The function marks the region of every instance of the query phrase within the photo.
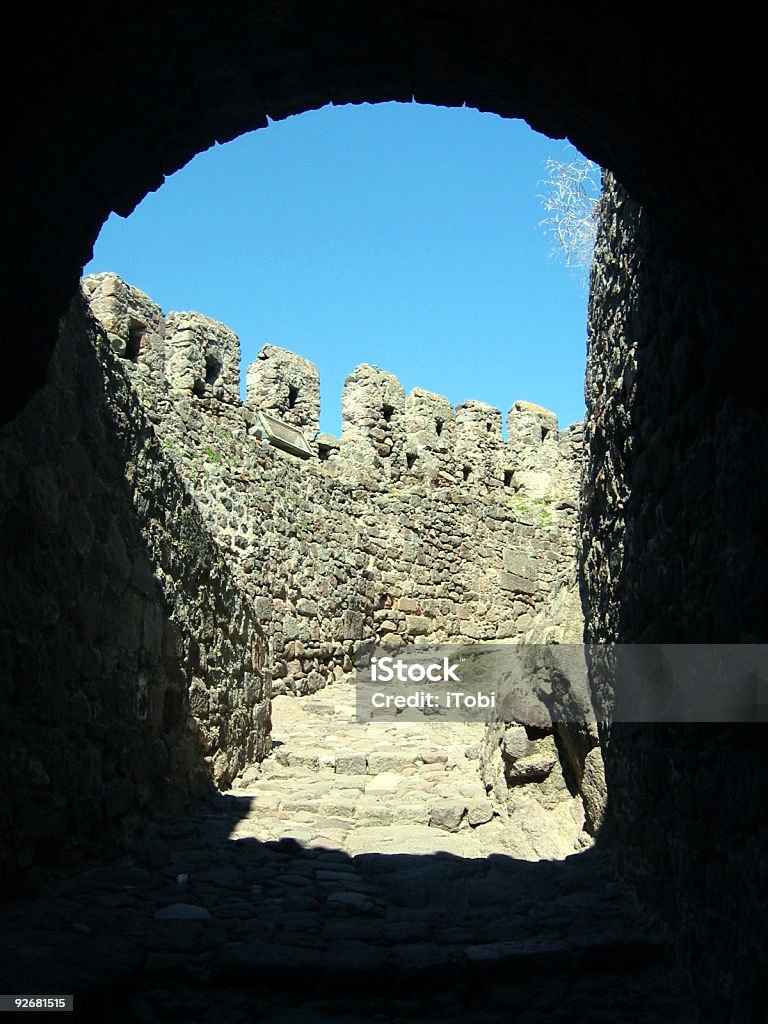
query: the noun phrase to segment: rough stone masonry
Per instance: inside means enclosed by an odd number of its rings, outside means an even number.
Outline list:
[[[497,640],[582,640],[582,619],[576,592],[575,538],[582,445],[581,423],[559,432],[555,414],[527,402],[515,402],[507,416],[508,442],[501,438],[501,412],[481,402],[468,401],[453,409],[445,398],[417,388],[407,396],[397,378],[375,366],[361,365],[347,378],[342,395],[342,438],[319,433],[320,389],[318,371],[307,359],[267,344],[247,370],[247,398],[239,398],[239,340],[228,328],[196,313],[163,313],[148,297],[110,273],[84,280],[84,291],[165,450],[187,484],[213,536],[253,601],[272,649],[273,692],[309,693],[351,669],[353,646],[364,638],[387,642]]]
[[[343,437],[319,434],[320,387],[317,369],[302,357],[267,344],[247,372],[247,398],[239,397],[240,342],[230,329],[197,313],[168,313],[111,273],[84,280],[83,295],[64,320],[50,382],[16,421],[5,428],[0,503],[9,587],[1,647],[7,762],[0,862],[6,885],[34,880],[40,866],[68,864],[133,832],[158,802],[216,785],[222,788],[270,751],[270,697],[281,694],[306,695],[349,676],[359,644],[580,641],[583,626],[576,584],[576,524],[582,444],[580,424],[560,432],[553,413],[522,401],[511,406],[504,442],[499,411],[473,400],[454,409],[446,399],[419,388],[407,396],[394,376],[374,366],[359,366],[347,379],[342,397]],[[577,793],[599,750],[592,732],[572,743],[566,733],[526,737],[499,725],[478,747],[478,767],[499,802],[528,779],[517,761],[538,756]],[[587,799],[586,830],[595,832],[601,812]],[[538,778],[544,798],[549,786],[568,797],[567,787]]]
[[[9,605],[0,637],[3,764],[0,863],[15,850],[34,866],[43,841],[60,854],[67,845],[50,837],[86,834],[99,806],[73,792],[81,749],[95,742],[108,753],[106,775],[141,773],[141,763],[120,761],[95,703],[87,716],[72,685],[100,645],[86,642],[82,669],[72,658],[72,632],[92,620],[99,601],[78,593],[81,579],[105,579],[99,563],[103,513],[142,531],[120,483],[125,462],[106,459],[95,430],[106,394],[90,385],[108,372],[91,362],[92,347],[68,345],[61,369],[90,388],[82,399],[51,372],[46,400],[27,406],[45,380],[49,357],[97,233],[111,211],[124,215],[198,152],[285,117],[325,105],[400,100],[460,105],[524,119],[550,137],[569,137],[584,153],[615,173],[629,197],[606,206],[589,334],[588,443],[594,498],[585,510],[582,587],[590,637],[602,642],[763,642],[768,636],[766,509],[765,283],[768,257],[764,170],[754,139],[754,102],[764,87],[761,60],[739,59],[723,75],[723,53],[745,55],[761,46],[754,4],[730,5],[725,17],[695,21],[696,44],[687,10],[665,10],[663,21],[642,5],[427,0],[410,3],[231,3],[226,9],[190,0],[180,18],[178,4],[145,5],[128,16],[122,7],[51,9],[42,30],[36,7],[15,9],[15,60],[7,60],[4,179],[6,262],[3,287],[5,423],[25,410],[23,422],[3,435],[2,532]],[[718,1024],[766,1019],[765,892],[765,726],[614,729],[605,737],[611,796],[604,837],[622,865],[625,880],[675,927],[679,981],[691,981],[703,1017]],[[25,475],[20,452],[63,482],[107,462],[115,474],[94,505],[90,488],[68,488],[50,518],[63,526],[43,536],[30,512],[37,474]],[[96,544],[72,541],[62,524],[75,499],[92,514]],[[36,643],[25,645],[15,594],[41,594]],[[109,695],[140,672],[136,649],[125,664],[102,675]],[[50,793],[63,794],[57,824],[40,810]],[[51,651],[62,686],[42,688]],[[48,777],[26,771],[31,749]],[[141,559],[141,546],[126,544],[132,567]],[[606,1007],[601,999],[588,1002],[585,1018]],[[46,557],[31,561],[38,542]]]
[[[516,401],[507,416],[508,441],[502,440],[500,411],[476,400],[452,407],[446,398],[417,387],[407,397],[397,377],[375,366],[357,366],[342,389],[342,438],[320,433],[320,382],[317,368],[304,358],[268,343],[246,370],[246,401],[239,400],[239,338],[225,326],[196,313],[164,313],[146,295],[110,273],[84,279],[85,294],[165,451],[184,481],[212,536],[254,609],[267,640],[272,693],[309,694],[350,674],[360,644],[512,642],[581,642],[583,624],[576,584],[576,522],[583,449],[581,423],[560,432],[555,414],[531,403]],[[587,828],[595,832],[601,818],[602,766],[595,732],[575,733],[554,725],[573,785],[587,794]],[[482,750],[482,770],[490,788],[499,777],[508,785],[519,783],[505,723],[490,731]],[[522,743],[529,757],[552,736]],[[191,707],[197,706],[198,684],[190,688]]]

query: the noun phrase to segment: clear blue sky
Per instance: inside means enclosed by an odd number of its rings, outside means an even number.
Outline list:
[[[240,335],[244,367],[267,341],[300,353],[317,364],[322,378],[322,430],[340,431],[340,395],[344,378],[361,362],[374,363],[396,374],[407,391],[417,386],[445,395],[454,405],[473,397],[506,411],[518,398],[544,405],[557,413],[561,427],[582,418],[586,328],[586,291],[574,274],[550,256],[549,242],[537,225],[544,215],[540,200],[547,156],[566,157],[568,145],[534,133],[525,123],[471,110],[400,104],[329,107],[290,118],[203,153],[146,198],[127,220],[112,216],[102,230],[86,273],[111,270],[150,295],[165,310],[196,310],[225,323]]]

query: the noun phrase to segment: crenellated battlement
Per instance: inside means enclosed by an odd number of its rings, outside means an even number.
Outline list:
[[[453,407],[446,397],[417,387],[407,394],[396,376],[377,366],[362,363],[347,376],[341,393],[342,437],[319,433],[320,379],[317,367],[297,353],[267,343],[246,370],[247,394],[240,399],[240,341],[228,327],[196,312],[164,313],[152,300],[111,273],[85,278],[82,289],[107,338],[99,344],[105,366],[126,385],[146,417],[158,449],[178,474],[216,543],[251,601],[269,648],[274,689],[306,694],[350,672],[357,644],[578,639],[582,626],[576,579],[575,545],[581,450],[581,424],[560,433],[554,413],[524,401],[513,404],[507,418],[508,439],[503,439],[501,410],[475,399]]]
[[[560,433],[555,413],[530,403],[517,400],[507,414],[507,441],[502,438],[502,411],[473,399],[455,407],[443,396],[416,387],[407,396],[398,378],[377,366],[361,364],[345,380],[341,396],[342,438],[320,434],[320,379],[317,367],[304,357],[269,343],[246,368],[246,399],[240,400],[240,343],[236,334],[223,324],[195,312],[163,312],[149,297],[110,272],[84,278],[83,289],[94,315],[100,321],[115,352],[150,382],[164,381],[170,389],[200,401],[207,414],[214,417],[228,409],[243,412],[243,429],[254,438],[270,440],[287,452],[317,460],[326,473],[343,479],[487,489],[505,488],[535,498],[553,497],[572,481],[581,456],[579,424]],[[288,442],[280,441],[268,423],[285,425]]]

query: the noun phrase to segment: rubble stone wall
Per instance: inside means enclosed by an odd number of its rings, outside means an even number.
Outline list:
[[[121,358],[143,406],[239,581],[250,595],[271,645],[274,691],[311,692],[351,670],[355,645],[362,640],[393,643],[582,638],[575,572],[577,498],[581,459],[581,424],[560,432],[554,413],[518,401],[509,414],[510,441],[502,440],[500,412],[480,402],[467,402],[454,411],[443,397],[417,389],[407,399],[397,378],[376,366],[361,365],[347,378],[342,396],[343,438],[325,440],[331,451],[323,452],[313,439],[319,415],[319,375],[309,361],[268,344],[247,371],[248,391],[245,403],[225,401],[188,383],[202,378],[202,355],[212,347],[203,330],[195,349],[185,348],[189,369],[187,384],[178,373],[172,330],[157,329],[157,351],[148,344],[136,360]],[[117,321],[109,306],[117,304],[125,324],[154,303],[108,273],[86,279],[83,286],[95,313],[107,325]],[[314,458],[301,460],[265,440],[255,426],[259,410],[303,430]],[[223,327],[194,314],[214,339],[222,338]],[[239,342],[232,334],[229,361],[239,354]],[[158,372],[163,358],[174,372]],[[168,314],[166,325],[176,324],[179,314]]]
[[[589,458],[582,508],[582,579],[589,598],[585,638],[594,643],[755,643],[766,637],[766,604],[758,597],[766,576],[765,508],[768,498],[763,456],[768,446],[768,417],[751,366],[732,343],[739,314],[713,320],[712,294],[673,257],[647,213],[607,176],[590,300],[586,436]],[[603,728],[602,742],[608,786],[606,825],[629,885],[677,932],[681,969],[696,988],[708,1021],[748,1021],[765,1015],[765,951],[760,896],[767,891],[764,795],[768,782],[764,726],[758,723],[615,725]],[[598,687],[597,700],[607,708],[611,695]]]
[[[33,883],[41,866],[74,866],[82,856],[130,834],[159,801],[199,793],[215,781],[221,784],[269,749],[269,689],[263,635],[248,598],[236,582],[174,464],[150,424],[123,369],[136,358],[128,352],[118,359],[81,299],[65,318],[48,382],[16,420],[3,428],[0,447],[0,532],[5,584],[0,592],[0,729],[4,751],[0,796],[0,882],[11,891],[23,882]],[[133,307],[120,340],[135,341],[140,360],[162,352],[164,324],[153,307]]]
[[[445,399],[422,391],[406,398],[395,377],[376,367],[360,367],[348,379],[343,398],[344,432],[323,450],[311,435],[320,409],[318,372],[302,358],[271,346],[244,402],[239,397],[239,339],[226,327],[195,312],[163,314],[152,300],[111,274],[83,282],[90,309],[78,299],[64,321],[49,384],[3,433],[0,517],[8,567],[0,639],[5,767],[2,862],[5,879],[33,875],[32,866],[73,863],[111,837],[121,841],[162,799],[223,785],[269,750],[270,692],[310,693],[351,671],[358,644],[580,639],[582,622],[576,587],[576,485],[581,463],[580,427],[560,432],[552,413],[517,403],[509,419],[526,427],[503,442],[500,412],[475,401],[453,410]],[[270,415],[306,434],[312,458],[299,458],[264,438],[256,395],[267,395]]]

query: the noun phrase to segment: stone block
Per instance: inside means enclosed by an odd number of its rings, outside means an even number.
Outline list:
[[[202,906],[190,904],[177,903],[162,908],[156,911],[154,915],[154,920],[198,921],[204,920],[206,921],[211,920],[211,914]]]
[[[335,770],[337,774],[356,775],[365,775],[367,768],[366,754],[350,753],[346,754],[337,754],[335,762]]]
[[[389,800],[385,801],[374,795],[368,796],[364,794],[358,801],[355,808],[355,816],[360,823],[366,825],[391,825],[400,819],[400,809]]]
[[[364,619],[363,614],[359,611],[352,609],[346,609],[342,614],[342,620],[341,639],[346,640],[354,640],[361,639],[363,635]]]
[[[520,725],[511,725],[503,734],[501,742],[501,748],[503,756],[510,761],[515,761],[529,755],[534,751],[535,747],[534,743],[529,739],[524,727]]]
[[[535,752],[529,756],[518,759],[506,767],[506,779],[511,784],[543,781],[550,774],[557,760],[556,754],[546,750]]]
[[[464,800],[446,799],[433,804],[429,809],[429,825],[449,831],[458,831],[466,810]]]
[[[492,802],[487,798],[479,798],[468,801],[467,812],[467,820],[471,826],[475,827],[489,822],[493,817],[494,812]]]
[[[508,617],[499,622],[496,628],[496,638],[500,640],[512,638],[517,636],[524,630],[519,619],[515,619]]]
[[[404,778],[400,773],[391,771],[384,771],[370,779],[366,789],[366,794],[381,793],[395,793],[404,783]]]
[[[376,775],[385,771],[399,771],[403,768],[415,764],[419,756],[417,752],[395,750],[389,751],[374,751],[369,754],[367,762],[369,775]]]
[[[255,616],[263,621],[271,621],[273,617],[273,603],[271,599],[267,597],[259,597],[254,600],[254,612]]]
[[[414,615],[406,615],[406,631],[415,636],[428,634],[433,629],[433,621],[427,617]]]
[[[286,614],[282,621],[282,628],[283,638],[286,643],[297,639],[299,632],[299,623],[297,618]]]
[[[505,548],[503,554],[503,569],[524,579],[532,581],[536,580],[538,576],[538,565],[535,559],[515,548]]]
[[[290,768],[304,768],[313,771],[318,771],[321,751],[315,748],[310,748],[305,750],[291,751],[288,755],[287,763]]]
[[[582,780],[580,789],[584,806],[586,829],[591,835],[596,835],[602,825],[607,799],[607,795],[604,764],[600,747],[595,747],[587,753],[584,764]]]
[[[376,905],[371,897],[361,892],[339,891],[330,893],[327,899],[328,905],[339,907],[347,911],[362,913],[368,913],[374,910]],[[360,943],[362,950],[366,955],[365,966],[374,969],[378,967],[380,962],[375,950]],[[341,964],[345,970],[349,968],[349,958],[345,955],[341,960]],[[340,949],[339,953],[347,952]]]
[[[534,594],[538,592],[538,583],[524,578],[516,574],[503,570],[498,573],[499,586],[505,590],[529,594]]]

